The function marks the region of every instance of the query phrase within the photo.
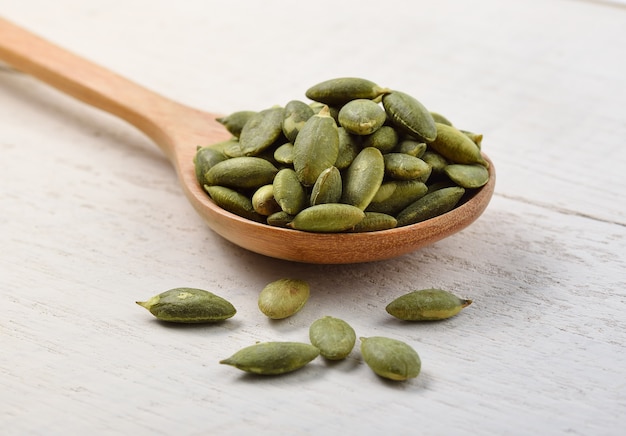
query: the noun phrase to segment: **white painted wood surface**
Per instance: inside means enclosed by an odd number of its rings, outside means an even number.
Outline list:
[[[483,216],[465,231],[418,252],[386,262],[341,266],[291,264],[249,253],[213,235],[186,202],[168,162],[146,138],[122,122],[68,98],[30,78],[2,66],[0,73],[0,426],[4,435],[134,434],[167,435],[241,434],[622,435],[626,424],[626,208],[623,194],[626,187],[626,7],[611,2],[564,0],[491,0],[296,2],[97,0],[2,0],[2,16],[154,90],[189,105],[217,112],[263,108],[301,97],[309,85],[335,76],[358,75],[416,95],[428,108],[444,113],[459,126],[484,133],[484,148],[497,166],[496,196]],[[423,374],[409,383],[390,383],[377,378],[362,362],[357,348],[346,361],[330,364],[319,359],[290,376],[255,378],[216,362],[244,346],[267,340],[307,340],[309,323],[327,313],[348,320],[360,336],[385,335],[409,342],[422,355]],[[133,302],[177,286],[203,287],[228,298],[239,309],[236,317],[219,325],[179,327],[160,324]],[[431,286],[449,289],[475,302],[456,318],[433,324],[406,324],[391,319],[383,308],[393,297],[411,290]],[[311,283],[312,297],[302,313],[281,322],[269,322],[256,308],[256,296],[265,283],[284,276],[300,277]]]

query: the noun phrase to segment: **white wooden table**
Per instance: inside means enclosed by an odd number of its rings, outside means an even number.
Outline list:
[[[182,435],[239,434],[622,435],[626,424],[626,203],[626,7],[610,2],[565,0],[489,0],[297,2],[106,0],[3,0],[0,12],[7,19],[175,100],[214,112],[264,108],[300,97],[314,83],[337,76],[361,76],[414,95],[461,126],[485,134],[484,149],[497,166],[497,189],[489,208],[476,223],[453,237],[403,257],[379,263],[336,266],[294,264],[253,254],[230,244],[211,232],[188,204],[166,159],[148,139],[121,121],[75,101],[5,66],[0,73],[0,430],[3,435],[144,434]],[[332,365],[319,358],[304,369],[281,377],[253,377],[217,362],[255,341],[282,340],[307,341],[309,324],[325,314],[349,321],[360,336],[384,335],[404,340],[416,349],[424,362],[421,376],[407,383],[389,383],[375,376],[362,361],[356,348],[347,360]],[[179,285],[205,288],[229,299],[239,310],[235,317],[219,325],[179,327],[160,324],[134,302]],[[412,324],[395,321],[383,309],[398,294],[425,287],[441,287],[475,301],[457,317],[437,324]],[[256,309],[256,296],[265,284],[280,277],[299,277],[311,283],[312,297],[300,314],[281,322],[270,322]]]

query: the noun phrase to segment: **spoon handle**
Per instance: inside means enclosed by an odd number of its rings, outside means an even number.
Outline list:
[[[214,116],[180,104],[159,95],[119,75],[65,50],[19,27],[0,17],[0,58],[19,70],[33,76],[67,94],[125,120],[143,132],[159,145],[172,162],[176,160],[176,146],[193,138],[185,137],[185,129],[192,135],[200,123],[218,125]]]

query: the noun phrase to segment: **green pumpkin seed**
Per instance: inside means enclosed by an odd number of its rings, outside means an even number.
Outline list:
[[[334,203],[327,203],[309,207],[303,210],[298,214],[294,218],[288,225],[288,227],[297,230],[326,233],[342,232],[352,228],[366,216],[360,208],[346,204]]]
[[[383,213],[394,216],[427,193],[428,187],[422,182],[416,180],[412,181],[391,181],[383,183],[365,211]]]
[[[418,100],[407,94],[397,91],[393,91],[388,94],[384,95],[382,101],[385,110],[391,122],[403,131],[420,139],[428,143],[432,142],[435,138],[437,134],[435,123],[430,113]]]
[[[261,215],[268,216],[272,214],[281,210],[280,206],[277,202],[274,197],[274,193],[273,185],[264,185],[255,192],[252,197],[252,204],[255,211]]]
[[[209,169],[205,175],[206,185],[217,185],[234,188],[247,189],[256,189],[267,184],[271,184],[278,170],[276,167],[266,160],[258,157],[247,157],[237,157],[225,160],[216,164]]]
[[[242,217],[259,222],[264,222],[265,218],[254,210],[251,199],[244,195],[230,188],[219,186],[212,186],[204,185],[204,189],[218,206],[225,210]]]
[[[341,106],[350,101],[356,99],[373,99],[389,91],[368,80],[360,78],[345,77],[341,78],[331,79],[317,84],[307,90],[305,94],[307,98],[320,102],[330,106]]]
[[[251,116],[244,126],[239,137],[242,151],[247,156],[256,156],[276,142],[282,133],[284,108],[280,107],[274,107],[261,111]]]
[[[287,228],[287,225],[293,220],[294,216],[287,213],[281,210],[267,217],[267,224],[276,227]]]
[[[397,145],[399,140],[399,136],[396,130],[390,126],[382,126],[372,134],[364,137],[363,143],[363,147],[373,147],[379,149],[383,153],[391,152]]]
[[[261,312],[271,319],[283,319],[291,316],[300,311],[309,298],[310,290],[308,283],[302,280],[285,278],[274,281],[266,285],[259,294],[258,301],[258,306]]]
[[[288,165],[293,165],[293,143],[286,143],[279,146],[275,149],[273,154],[274,160],[281,164]]]
[[[393,151],[399,153],[403,153],[419,158],[423,156],[427,149],[427,144],[413,139],[404,139],[399,142]]]
[[[425,162],[419,158],[403,153],[389,153],[384,155],[385,174],[391,178],[397,180],[417,180],[423,182],[427,181],[432,171],[431,167]]]
[[[421,370],[421,361],[419,356],[413,348],[404,342],[394,339],[383,337],[371,337],[367,338],[361,337],[361,353],[364,361],[376,374],[384,378],[397,381],[403,381],[408,379],[417,377]]]
[[[223,359],[219,363],[233,366],[241,370],[255,374],[266,375],[278,375],[298,370],[319,356],[319,349],[310,344],[295,342],[265,342],[246,347],[240,350],[227,359]]]
[[[245,156],[238,139],[234,138],[223,148],[223,152],[226,157],[231,158],[237,157],[241,157]]]
[[[472,140],[456,128],[444,124],[436,123],[437,133],[437,138],[428,145],[444,157],[454,163],[465,164],[480,164],[484,166],[489,166],[482,156],[479,148]]]
[[[307,206],[307,195],[305,189],[301,184],[295,171],[290,168],[284,168],[277,173],[273,183],[274,198],[283,211],[291,215],[295,215]]]
[[[236,310],[232,304],[223,298],[216,295],[208,291],[194,288],[176,288],[164,292],[152,297],[146,301],[137,301],[136,303],[150,311],[157,319],[168,322],[191,323],[218,322],[230,318],[236,314]]]
[[[343,127],[350,133],[358,135],[370,135],[382,127],[386,119],[386,113],[379,105],[371,100],[365,99],[357,99],[349,102],[343,106],[339,112],[338,117],[339,124]]]
[[[319,113],[308,119],[298,135],[294,144],[294,150],[293,165],[299,180],[305,186],[313,186],[322,171],[334,165],[339,153],[339,138],[338,129],[334,119],[330,117],[329,111],[326,108]]]
[[[237,138],[239,137],[243,128],[246,123],[252,116],[257,113],[254,111],[237,111],[225,117],[215,119],[224,126],[231,134]]]
[[[300,130],[308,119],[314,115],[313,109],[307,104],[298,100],[292,100],[285,105],[284,112],[284,117],[282,127],[283,133],[289,142],[293,143]]]
[[[377,148],[369,147],[362,150],[353,161],[346,171],[344,179],[344,184],[342,198],[342,203],[344,203],[355,206],[363,210],[367,207],[380,187],[384,178],[385,166],[383,155]]]
[[[331,360],[340,360],[346,358],[353,349],[356,342],[356,334],[353,328],[345,321],[341,319],[329,316],[325,316],[313,322],[309,329],[309,337],[312,344],[320,350],[320,354],[325,358]]]
[[[318,178],[312,189],[310,197],[310,206],[326,203],[337,203],[340,201],[342,193],[342,181],[340,171],[335,167],[333,166],[323,171]]]
[[[433,151],[428,150],[422,155],[421,159],[427,163],[432,169],[432,174],[436,174],[438,175],[444,173],[445,168],[449,163],[445,158],[438,153]]]
[[[223,152],[213,147],[209,146],[207,147],[202,147],[197,150],[194,159],[194,165],[197,182],[202,186],[207,183],[205,176],[206,172],[213,166],[218,163],[227,159]]]
[[[489,179],[489,174],[488,169],[481,165],[476,165],[453,164],[445,167],[444,171],[448,177],[458,185],[467,188],[478,188],[485,185]]]
[[[446,319],[456,315],[464,308],[472,304],[471,300],[462,299],[447,291],[439,289],[424,289],[411,292],[397,298],[386,306],[386,311],[391,315],[399,319],[409,321],[429,321]]]
[[[348,168],[351,163],[361,150],[362,148],[361,136],[350,134],[342,127],[338,127],[339,147],[338,156],[335,162],[334,166],[341,170]]]
[[[365,211],[365,218],[355,225],[355,227],[350,231],[355,232],[366,232],[379,231],[391,229],[397,227],[397,222],[396,218],[390,215],[383,213]]]
[[[461,187],[451,187],[437,190],[427,194],[408,206],[397,215],[398,226],[408,225],[423,221],[443,214],[453,209],[465,193],[465,189]]]

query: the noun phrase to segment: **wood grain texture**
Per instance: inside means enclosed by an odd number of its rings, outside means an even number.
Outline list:
[[[382,14],[368,32],[368,44],[350,37],[372,19],[370,9],[386,6],[371,2],[321,3],[337,11],[330,18],[319,5],[284,8],[282,2],[159,2],[11,0],[3,4],[3,16],[184,104],[214,112],[262,108],[302,96],[309,84],[341,75],[361,75],[419,96],[426,106],[445,114],[460,126],[484,133],[484,148],[498,169],[498,182],[492,202],[479,220],[449,239],[393,260],[355,265],[308,265],[272,259],[239,248],[213,233],[187,202],[168,160],[148,139],[125,123],[88,107],[4,66],[0,71],[0,304],[0,421],[4,434],[270,434],[384,434],[489,435],[516,434],[621,435],[626,417],[626,330],[624,326],[626,229],[623,201],[626,125],[621,114],[625,95],[626,10],[596,1],[479,1],[397,2],[403,13]],[[257,340],[306,340],[310,323],[325,314],[348,320],[360,336],[385,335],[409,342],[423,358],[423,374],[409,383],[388,383],[374,376],[355,350],[346,361],[330,364],[321,359],[285,377],[253,378],[216,362]],[[133,302],[176,286],[203,287],[229,299],[239,309],[235,318],[213,326],[176,327],[160,324]],[[428,287],[443,287],[475,302],[458,316],[441,323],[407,325],[388,316],[383,307],[401,293]],[[287,276],[303,278],[311,284],[311,298],[301,313],[282,322],[270,322],[256,308],[257,293],[270,281]],[[326,35],[301,29],[324,22]],[[265,49],[280,40],[280,50]]]

